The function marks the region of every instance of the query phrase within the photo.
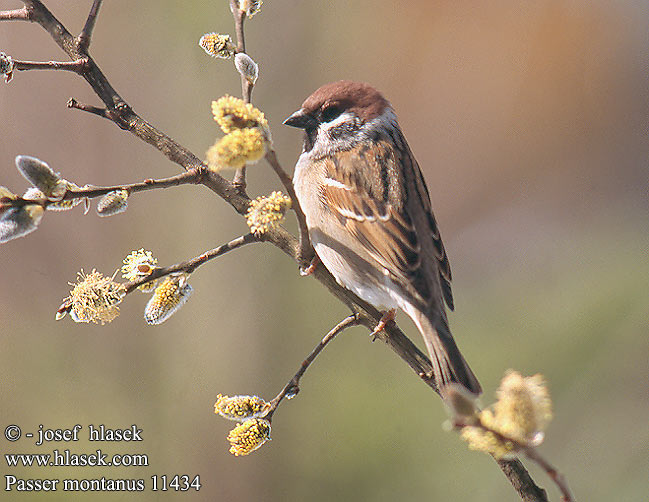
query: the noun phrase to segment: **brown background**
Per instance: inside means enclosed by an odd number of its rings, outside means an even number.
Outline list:
[[[450,320],[457,340],[484,386],[486,405],[506,368],[546,375],[557,413],[541,451],[565,473],[578,500],[639,500],[646,494],[648,261],[647,202],[647,83],[649,3],[645,2],[561,1],[359,1],[311,2],[267,0],[260,15],[246,24],[249,53],[261,66],[254,101],[268,115],[280,160],[290,169],[300,150],[299,133],[280,124],[314,88],[341,77],[372,82],[391,100],[426,177],[454,271],[456,308]],[[112,273],[132,249],[150,248],[164,266],[193,256],[247,231],[244,222],[204,187],[182,187],[133,196],[126,214],[104,219],[81,211],[46,214],[37,233],[0,246],[0,425],[19,424],[25,431],[87,424],[144,428],[144,443],[104,445],[105,452],[147,452],[149,468],[0,468],[21,477],[148,478],[153,474],[201,474],[203,489],[182,499],[256,501],[518,500],[488,456],[469,451],[455,434],[442,431],[446,415],[438,399],[388,350],[358,327],[337,339],[305,377],[301,395],[278,410],[273,425],[273,441],[248,458],[229,456],[225,438],[231,424],[211,414],[217,393],[274,396],[321,336],[347,312],[313,280],[299,277],[295,265],[270,246],[252,246],[208,264],[191,277],[196,294],[176,316],[160,327],[146,326],[141,315],[147,298],[139,293],[128,298],[118,319],[106,327],[54,321],[54,312],[80,269]],[[208,108],[212,99],[241,89],[231,61],[209,59],[196,44],[203,32],[233,32],[227,1],[112,1],[103,5],[90,52],[133,109],[201,156],[219,133]],[[68,72],[17,73],[13,82],[0,86],[0,183],[20,192],[27,184],[12,165],[16,154],[36,155],[78,184],[117,184],[176,174],[179,168],[153,149],[105,120],[64,107],[68,98],[99,104],[83,80]],[[17,59],[60,60],[63,55],[38,25],[0,23],[0,48]],[[51,10],[75,33],[81,28],[91,2],[50,1]],[[55,448],[91,453],[98,446],[87,442],[37,447],[25,440],[12,444],[0,440],[4,452],[48,452]],[[250,168],[250,194],[258,195],[280,187],[267,165]],[[532,467],[533,476],[558,500],[556,490],[542,473]],[[110,498],[158,500],[159,495],[148,492]],[[2,1],[0,9],[19,8],[20,2]],[[103,499],[100,494],[79,494],[80,499]],[[61,492],[42,497],[71,500]],[[402,321],[418,344],[417,332]]]

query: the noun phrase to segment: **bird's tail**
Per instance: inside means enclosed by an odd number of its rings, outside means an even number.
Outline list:
[[[440,390],[449,383],[455,382],[461,385],[476,395],[481,393],[482,389],[480,384],[457,347],[449,328],[446,320],[443,316],[435,315],[428,315],[423,312],[417,311],[411,316],[421,332],[432,363],[433,373]]]

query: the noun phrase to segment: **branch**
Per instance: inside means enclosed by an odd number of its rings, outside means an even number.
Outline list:
[[[90,44],[91,39],[99,9],[103,0],[94,0],[89,14],[84,27],[77,38],[77,50],[81,52],[86,53]]]
[[[5,20],[9,20],[11,21],[16,20],[27,21],[31,21],[31,11],[26,7],[22,7],[24,8],[14,10],[0,11],[0,21]]]
[[[166,267],[160,268],[155,268],[151,274],[135,281],[131,281],[124,284],[126,294],[130,293],[142,285],[153,280],[178,272],[192,273],[199,267],[205,263],[228,252],[239,248],[249,243],[261,242],[259,238],[253,234],[249,233],[232,240],[222,245],[205,252],[195,258]]]
[[[27,61],[13,60],[14,66],[14,70],[24,71],[27,70],[61,70],[70,71],[82,75],[88,68],[88,58],[81,58],[74,61],[66,62],[55,62],[57,61],[39,62]]]
[[[230,8],[232,12],[235,24],[235,29],[237,41],[237,52],[245,53],[245,38],[243,25],[246,15],[245,11],[240,9],[236,0],[230,0]],[[233,183],[242,194],[245,194],[246,186],[246,166],[236,170]],[[242,97],[245,103],[250,103],[252,92],[254,85],[246,79],[244,75],[240,75],[242,90]]]
[[[271,166],[279,178],[286,190],[292,202],[292,207],[296,215],[298,224],[300,248],[297,257],[302,269],[308,267],[315,254],[310,242],[307,224],[305,216],[302,210],[295,192],[293,184],[291,179],[279,163],[275,152],[271,147],[266,153],[265,158]]]
[[[152,179],[146,179],[138,183],[101,187],[88,186],[77,189],[68,189],[61,200],[71,200],[83,198],[95,198],[119,190],[126,190],[130,194],[148,190],[161,189],[188,184],[200,184],[206,173],[204,169],[200,168],[195,168],[171,177],[156,180]],[[30,205],[38,205],[45,207],[61,201],[52,201],[46,198],[26,199],[19,197],[15,199],[2,199],[4,204],[8,207],[20,207]]]
[[[112,121],[116,120],[114,116],[107,108],[102,108],[91,105],[80,103],[74,98],[71,97],[67,103],[67,107],[72,109],[76,109],[88,112],[107,119]]]
[[[330,342],[340,333],[346,329],[353,326],[358,325],[359,322],[357,314],[352,314],[335,326],[319,343],[302,363],[300,368],[290,381],[285,386],[277,396],[270,402],[270,406],[262,417],[270,421],[277,408],[284,398],[291,399],[300,391],[299,384],[302,377],[311,364],[319,354],[326,346]]]
[[[197,268],[207,262],[230,251],[237,249],[247,244],[261,241],[253,234],[246,234],[218,247],[208,251],[192,259],[166,267],[155,268],[152,273],[147,276],[137,280],[124,283],[124,294],[127,295],[136,290],[139,286],[168,275],[178,272],[192,273]],[[57,319],[60,319],[72,310],[73,305],[70,299],[66,299],[59,307],[56,312]]]

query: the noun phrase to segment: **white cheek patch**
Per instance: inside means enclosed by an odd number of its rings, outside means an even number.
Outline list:
[[[348,112],[344,112],[332,121],[320,124],[320,130],[325,133],[332,129],[334,129],[344,124],[352,124],[357,121],[357,118],[352,114]]]

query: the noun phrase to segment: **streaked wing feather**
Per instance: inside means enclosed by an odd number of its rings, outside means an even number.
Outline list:
[[[327,160],[327,181],[322,188],[320,196],[324,203],[339,216],[341,222],[348,230],[364,247],[371,256],[399,282],[413,286],[421,301],[426,303],[430,300],[431,290],[430,285],[423,275],[419,273],[421,266],[421,249],[416,230],[409,215],[403,206],[399,207],[394,201],[403,199],[389,192],[405,185],[402,180],[393,187],[384,181],[388,178],[384,172],[390,168],[397,172],[393,155],[389,144],[379,142],[377,148],[347,151],[335,161]],[[375,179],[360,179],[357,175],[358,171],[376,173]],[[375,169],[357,169],[359,163],[375,163]]]

